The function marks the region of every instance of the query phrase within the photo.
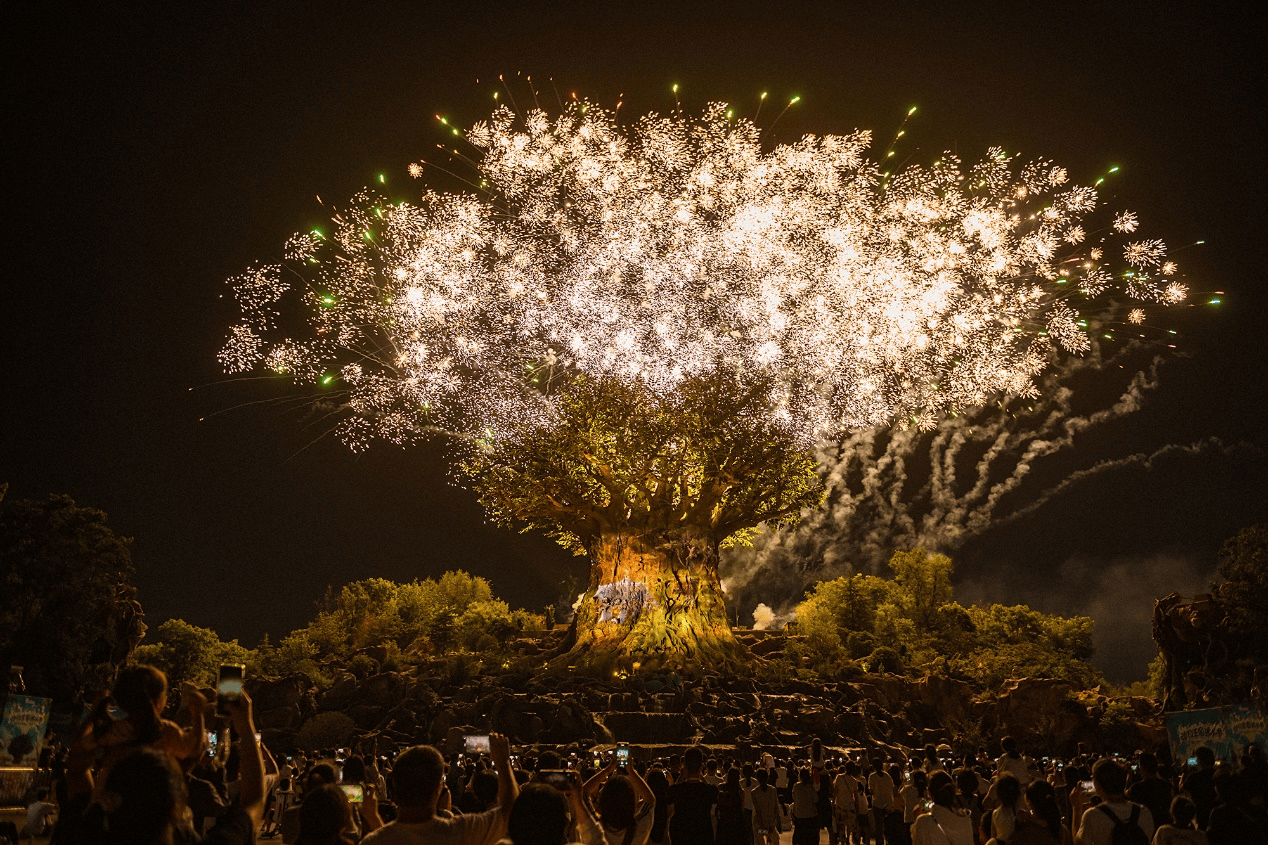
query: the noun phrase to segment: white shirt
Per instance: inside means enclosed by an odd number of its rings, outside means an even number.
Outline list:
[[[867,783],[872,795],[872,804],[874,809],[890,810],[894,807],[894,783],[888,774],[883,772],[873,772],[868,778]]]
[[[1208,845],[1208,839],[1205,832],[1191,828],[1186,829],[1167,824],[1158,827],[1152,841],[1152,845]]]
[[[1081,845],[1111,845],[1112,833],[1114,824],[1101,807],[1107,807],[1120,819],[1125,821],[1130,818],[1133,806],[1139,807],[1138,825],[1144,830],[1147,838],[1152,840],[1155,832],[1154,824],[1150,810],[1142,805],[1135,805],[1130,802],[1105,802],[1085,811],[1082,817],[1077,836],[1077,842]]]
[[[408,823],[393,821],[366,836],[362,841],[362,845],[494,845],[505,833],[505,825],[496,807],[483,813],[457,815],[450,818],[436,817],[426,822]]]
[[[1016,758],[1012,758],[1006,754],[997,759],[997,774],[1003,774],[1008,773],[1017,778],[1023,788],[1031,783],[1033,779],[1030,772],[1033,765],[1031,761],[1023,755]]]
[[[932,812],[918,817],[913,826],[913,845],[974,845],[974,833],[971,819],[941,805],[935,805]]]

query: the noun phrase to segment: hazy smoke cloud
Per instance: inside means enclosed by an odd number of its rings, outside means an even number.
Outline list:
[[[1174,591],[1187,596],[1206,591],[1215,575],[1213,559],[1179,554],[1161,554],[1149,556],[1125,556],[1104,560],[1081,555],[1067,559],[1042,585],[993,576],[957,586],[957,593],[967,601],[1024,603],[1046,612],[1092,617],[1095,621],[1094,642],[1098,651],[1094,661],[1110,682],[1121,683],[1143,678],[1145,668],[1158,651],[1150,638],[1154,601]]]

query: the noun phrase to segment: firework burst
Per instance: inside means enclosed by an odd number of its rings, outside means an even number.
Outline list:
[[[1069,184],[1067,171],[1049,162],[1021,162],[997,149],[970,166],[953,156],[886,174],[868,156],[870,133],[814,136],[764,149],[758,126],[713,103],[698,116],[650,114],[625,127],[601,107],[578,101],[554,118],[537,109],[520,116],[504,106],[468,131],[478,187],[470,193],[427,192],[417,202],[397,203],[365,191],[333,218],[331,231],[297,234],[286,245],[287,264],[255,268],[232,281],[243,316],[220,355],[229,372],[265,367],[304,382],[346,387],[348,415],[340,434],[355,448],[376,437],[405,444],[439,428],[487,439],[553,420],[552,383],[576,377],[623,380],[663,397],[688,380],[726,370],[768,385],[771,417],[808,444],[851,430],[894,422],[930,429],[948,412],[981,405],[998,394],[1029,395],[1053,344],[1075,353],[1089,348],[1080,303],[1118,289],[1141,301],[1175,303],[1186,293],[1160,241],[1137,241],[1120,250],[1105,250],[1106,238],[1137,229],[1134,213],[1095,226],[1096,189]],[[301,340],[281,336],[277,326],[284,299],[299,294],[310,312],[313,334]],[[1102,258],[1117,253],[1129,266],[1115,268]]]

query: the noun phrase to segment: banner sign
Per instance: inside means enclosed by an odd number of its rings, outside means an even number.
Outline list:
[[[1166,717],[1172,755],[1177,764],[1192,758],[1197,747],[1204,746],[1212,750],[1217,760],[1231,761],[1235,755],[1243,753],[1246,744],[1255,743],[1262,749],[1267,748],[1268,734],[1263,713],[1256,707],[1246,705],[1169,713]]]
[[[1268,728],[1263,712],[1257,708],[1245,705],[1225,707],[1229,733],[1229,741],[1235,753],[1242,753],[1248,744],[1257,744],[1260,749],[1268,752]]]
[[[50,699],[23,695],[8,695],[0,725],[0,766],[10,767],[35,766],[46,735],[52,703]]]

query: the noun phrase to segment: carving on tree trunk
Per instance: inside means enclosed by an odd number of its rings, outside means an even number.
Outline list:
[[[641,669],[698,669],[730,666],[747,657],[730,628],[718,575],[718,544],[703,531],[681,530],[638,535],[604,534],[594,541],[591,548],[591,573],[589,583],[574,617],[569,639],[571,649],[558,660],[568,664],[586,664],[601,670],[626,671]]]

